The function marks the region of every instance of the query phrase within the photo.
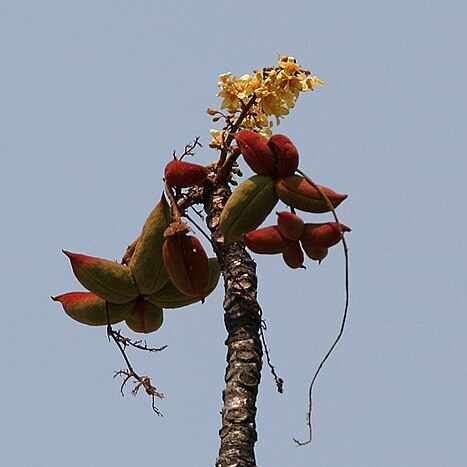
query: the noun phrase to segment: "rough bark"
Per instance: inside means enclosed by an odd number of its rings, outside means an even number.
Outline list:
[[[221,444],[218,458],[216,463],[217,467],[249,467],[256,466],[254,450],[254,445],[257,439],[256,426],[256,400],[260,380],[262,349],[259,334],[260,320],[257,303],[249,295],[256,296],[256,284],[255,265],[249,256],[241,246],[235,245],[228,249],[224,257],[226,261],[225,281],[224,320],[228,335],[226,342],[227,348],[227,365],[225,377],[226,386],[223,392],[222,427],[220,431]],[[249,292],[248,296],[245,291]]]
[[[238,242],[225,247],[219,245],[217,251],[222,267],[225,288],[224,309],[224,320],[228,336],[226,340],[227,352],[227,366],[225,376],[226,387],[223,392],[222,427],[219,432],[221,442],[216,467],[256,467],[254,446],[257,439],[256,424],[256,401],[261,374],[262,358],[262,348],[259,334],[261,323],[259,308],[256,298],[257,285],[256,266],[242,244]],[[218,235],[219,216],[223,206],[230,193],[228,189],[221,187],[213,191],[205,207],[208,214],[208,225],[212,233],[212,237],[215,243]]]

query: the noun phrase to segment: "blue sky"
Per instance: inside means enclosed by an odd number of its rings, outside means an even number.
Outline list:
[[[279,395],[265,366],[259,394],[257,460],[262,466],[388,467],[397,466],[465,466],[467,405],[465,401],[467,343],[464,221],[466,161],[466,3],[459,1],[354,1],[227,2],[21,1],[0,2],[0,125],[0,191],[3,220],[0,235],[3,250],[0,297],[3,321],[0,333],[2,349],[0,464],[15,466],[118,466],[142,464],[175,467],[213,465],[217,452],[225,358],[221,287],[203,305],[167,312],[163,328],[149,338],[150,344],[170,346],[159,355],[131,354],[136,367],[150,374],[166,399],[159,404],[165,418],[153,415],[144,396],[122,398],[112,372],[124,367],[116,348],[107,341],[104,330],[82,326],[66,317],[49,296],[80,289],[61,248],[118,260],[160,197],[163,168],[173,152],[198,135],[205,144],[196,162],[209,164],[216,156],[207,146],[212,124],[204,109],[217,105],[217,75],[228,70],[238,75],[275,63],[277,52],[293,55],[326,82],[326,86],[306,95],[277,130],[290,136],[299,148],[302,168],[318,182],[350,195],[338,210],[342,221],[353,228],[348,236],[351,264],[351,307],[346,335],[317,381],[314,403],[314,443],[297,449],[291,437],[305,435],[306,388],[310,376],[338,330],[344,302],[342,251],[336,247],[320,267],[310,263],[306,271],[285,270],[279,257],[257,257],[260,299],[268,325],[267,337],[276,368],[285,381],[285,394]]]

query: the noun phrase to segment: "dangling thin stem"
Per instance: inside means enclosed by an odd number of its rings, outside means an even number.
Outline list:
[[[342,231],[341,232],[341,239],[343,247],[345,260],[345,306],[340,328],[338,334],[327,352],[318,366],[310,383],[308,393],[308,410],[306,416],[308,431],[308,436],[307,440],[302,442],[295,438],[293,438],[294,442],[299,446],[302,446],[308,444],[312,441],[313,434],[312,425],[312,393],[315,382],[322,368],[332,353],[334,349],[342,337],[345,327],[348,314],[349,300],[349,266],[348,247]],[[333,205],[320,187],[312,181],[312,179],[300,170],[296,171],[304,177],[307,182],[317,190],[322,198],[327,204],[336,222],[340,223]]]

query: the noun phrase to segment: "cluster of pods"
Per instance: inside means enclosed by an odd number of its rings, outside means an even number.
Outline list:
[[[321,262],[328,255],[328,249],[338,243],[341,239],[342,232],[351,231],[348,227],[340,223],[332,222],[317,224],[304,222],[302,218],[295,214],[287,211],[277,212],[277,225],[260,228],[243,234],[243,238],[249,249],[256,253],[263,254],[281,254],[286,264],[291,268],[304,268],[304,251],[310,259]]]
[[[163,310],[182,307],[202,300],[216,288],[220,275],[220,267],[216,258],[208,258],[205,251],[197,238],[189,233],[187,225],[180,222],[172,222],[170,208],[163,194],[160,201],[147,218],[128,264],[121,264],[100,258],[64,251],[70,260],[73,271],[78,280],[89,291],[67,293],[51,298],[61,303],[66,313],[75,320],[85,324],[97,326],[117,323],[123,321],[135,332],[150,333],[159,329],[163,321]]]
[[[325,213],[331,210],[328,200],[334,209],[348,196],[344,194],[340,194],[325,186],[314,186],[304,177],[296,174],[299,162],[299,154],[293,142],[285,135],[277,134],[268,139],[258,133],[248,130],[242,130],[234,136],[245,161],[256,174],[239,185],[227,202],[221,216],[220,229],[226,243],[234,242],[243,238],[248,248],[257,253],[264,254],[281,254],[287,265],[292,268],[303,268],[304,251],[309,258],[321,262],[327,254],[329,248],[340,241],[344,232],[350,231],[349,227],[336,222],[318,223],[306,223],[294,212],[283,211],[278,213],[277,225],[257,229],[272,211],[280,199],[294,210],[299,210],[312,213]],[[320,194],[324,193],[327,200]]]
[[[90,325],[114,324],[124,320],[133,331],[146,333],[153,332],[163,324],[163,309],[179,308],[202,300],[216,288],[220,274],[220,267],[216,258],[209,258],[197,237],[190,235],[188,226],[178,219],[173,219],[170,208],[164,195],[147,219],[127,265],[99,258],[64,251],[70,260],[74,274],[88,292],[71,292],[51,298],[61,303],[66,313],[77,321]],[[234,135],[244,160],[256,174],[240,184],[228,200],[221,214],[219,228],[226,245],[243,239],[248,248],[259,254],[282,254],[285,263],[292,268],[303,268],[304,253],[313,260],[320,261],[327,255],[328,249],[340,241],[344,232],[351,231],[347,226],[334,222],[316,224],[306,223],[294,212],[283,211],[277,213],[277,225],[258,228],[272,211],[280,199],[294,210],[316,213],[330,212],[329,201],[335,209],[347,196],[323,186],[318,188],[296,173],[299,161],[298,151],[290,139],[284,135],[276,134],[269,139],[251,130],[241,130]],[[205,184],[209,174],[207,167],[173,159],[165,168],[165,181],[170,187],[184,188]]]

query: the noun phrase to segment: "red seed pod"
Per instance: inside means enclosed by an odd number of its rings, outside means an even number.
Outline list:
[[[167,238],[163,246],[163,258],[171,280],[176,287],[187,296],[198,297],[203,301],[209,284],[209,262],[206,253],[199,240],[194,236],[183,234],[177,234]]]
[[[280,199],[287,204],[297,209],[308,212],[319,213],[329,212],[330,210],[326,202],[322,198],[318,190],[308,183],[305,178],[297,175],[293,175],[288,177],[282,178],[276,181],[276,187],[277,193]],[[340,194],[327,187],[320,186],[320,188],[328,198],[335,209],[343,201],[347,198],[347,194]]]
[[[277,170],[277,177],[281,178],[293,175],[298,168],[299,158],[298,150],[293,143],[287,136],[280,134],[276,134],[271,137],[268,142],[268,145],[274,153]]]
[[[183,161],[177,160],[173,160],[166,165],[164,177],[167,183],[172,186],[183,188],[192,186],[201,185],[205,182],[209,173],[208,169],[204,166]]]
[[[341,232],[348,232],[352,230],[350,228],[342,224],[334,222],[327,222],[329,223],[315,224],[305,224],[304,232],[300,239],[303,244],[312,249],[320,249],[332,247],[341,240]]]
[[[294,269],[301,268],[306,269],[303,263],[304,259],[304,254],[299,242],[296,241],[286,250],[282,254],[283,258],[285,262],[290,268]]]
[[[170,309],[183,307],[195,303],[200,299],[197,297],[190,297],[184,294],[178,289],[175,286],[172,281],[169,281],[162,289],[153,294],[146,297],[148,301],[164,309]],[[213,292],[217,285],[220,277],[221,269],[220,264],[217,258],[209,258],[209,265],[210,269],[209,274],[209,284],[206,292],[206,296]]]
[[[281,234],[276,226],[270,226],[251,231],[243,235],[244,240],[249,249],[256,253],[263,254],[276,254],[281,253],[291,246],[292,241],[287,239]]]
[[[250,130],[241,130],[234,135],[239,148],[246,162],[253,171],[259,175],[276,176],[276,168],[274,156],[271,149],[268,145],[268,139],[260,134]]]
[[[287,211],[284,211],[275,213],[278,215],[277,226],[281,234],[286,238],[295,242],[300,239],[304,231],[304,222],[302,218],[297,215]]]

